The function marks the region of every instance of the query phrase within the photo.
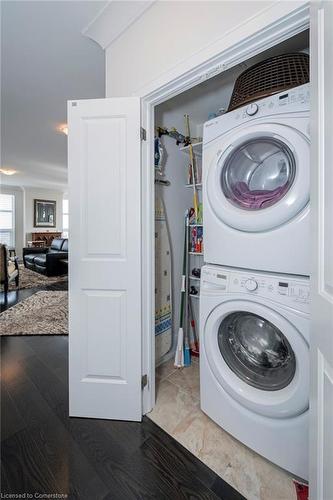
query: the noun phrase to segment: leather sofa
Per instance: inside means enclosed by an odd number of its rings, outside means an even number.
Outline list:
[[[23,261],[25,267],[39,273],[49,276],[56,276],[67,273],[68,269],[68,239],[60,238],[55,238],[52,242],[50,248],[33,248],[29,247],[23,248]]]

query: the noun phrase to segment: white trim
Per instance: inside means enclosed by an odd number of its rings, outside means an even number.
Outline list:
[[[234,66],[303,31],[308,28],[310,23],[309,4],[302,4],[293,11],[281,16],[279,20],[245,38],[241,36],[242,26],[233,31],[232,43],[226,46],[226,41],[223,42],[224,49],[220,53],[216,50],[218,43],[210,47],[210,53],[215,51],[215,55],[205,59],[199,64],[195,65],[192,57],[188,61],[187,68],[179,75],[179,68],[174,68],[156,80],[135,93],[142,98],[142,126],[147,130],[147,141],[143,143],[142,154],[142,329],[143,335],[142,342],[143,360],[142,358],[143,373],[147,373],[149,382],[143,393],[143,414],[151,411],[155,404],[155,350],[154,327],[154,271],[154,169],[152,163],[154,146],[153,142],[154,120],[154,110],[155,106]],[[279,8],[282,12],[284,2],[278,2],[278,7],[275,3],[271,9]]]
[[[325,444],[324,428],[325,406],[324,392],[325,378],[326,378],[333,388],[333,369],[319,349],[317,349],[317,408],[317,461],[316,465],[317,469],[316,499],[325,500],[323,496],[324,490],[324,477],[323,473],[324,467],[324,448]]]
[[[317,351],[317,417],[318,415],[317,422],[317,462],[316,464],[317,468],[316,472],[317,480],[317,494],[316,499],[323,499],[323,470],[324,440],[323,442],[324,434],[324,387],[325,365],[325,359],[319,349]]]
[[[143,0],[127,2],[127,1],[111,0],[82,31],[82,34],[93,40],[101,46],[104,50],[107,48],[125,32],[132,24],[144,14],[144,12],[154,4],[156,0],[150,1]]]
[[[318,48],[317,55],[318,61],[317,65],[318,79],[318,99],[317,103],[318,121],[318,128],[316,132],[318,139],[318,179],[319,183],[318,196],[319,203],[318,208],[318,232],[317,253],[319,257],[317,266],[318,274],[318,284],[319,294],[333,305],[333,296],[332,291],[327,289],[328,286],[325,280],[325,253],[326,249],[325,238],[325,227],[327,210],[325,208],[326,195],[325,192],[325,183],[326,179],[325,174],[325,43],[324,39],[325,35],[325,19],[324,21],[325,12],[323,8],[319,8],[317,21],[318,43]]]
[[[154,268],[155,252],[154,193],[154,169],[151,163],[154,156],[154,104],[142,99],[141,106],[141,118],[143,127],[146,131],[146,140],[143,144],[142,151],[141,208],[142,224],[141,254],[142,278],[142,373],[148,375],[148,384],[143,391],[142,409],[144,414],[152,410],[155,404],[155,324],[154,319],[155,309],[154,296],[153,292],[155,288],[155,273]]]

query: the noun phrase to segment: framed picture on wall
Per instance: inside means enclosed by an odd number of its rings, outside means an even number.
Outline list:
[[[45,228],[48,227],[52,228],[56,227],[56,201],[50,200],[42,200],[34,199],[34,227],[41,227]]]

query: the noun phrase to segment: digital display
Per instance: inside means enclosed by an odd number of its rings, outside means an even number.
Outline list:
[[[280,101],[281,100],[284,99],[288,97],[288,94],[286,94],[279,96]]]
[[[221,279],[226,279],[226,275],[218,274],[217,273],[217,277]]]
[[[279,282],[279,286],[282,287],[288,287],[288,283],[283,282]]]

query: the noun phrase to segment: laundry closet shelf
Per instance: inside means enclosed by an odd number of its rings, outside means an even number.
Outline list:
[[[193,294],[189,294],[189,298],[190,297],[198,299],[200,298],[200,295],[199,294],[195,295]]]
[[[197,252],[187,252],[191,255],[203,256],[203,253]]]
[[[203,224],[189,224],[189,227],[203,227]]]
[[[192,184],[185,184],[186,189],[187,188],[192,188],[193,190],[194,185]],[[197,188],[201,188],[202,187],[202,183],[199,183],[195,184],[196,189]]]
[[[193,276],[189,276],[190,281],[191,280],[200,281],[200,278]]]

